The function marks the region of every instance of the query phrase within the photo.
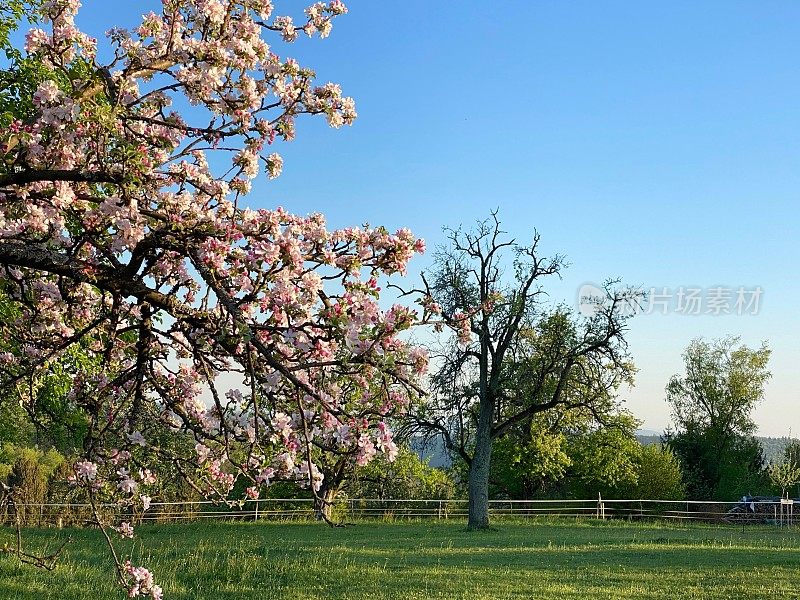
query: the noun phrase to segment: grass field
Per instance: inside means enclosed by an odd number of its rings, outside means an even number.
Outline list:
[[[140,527],[137,541],[126,542],[135,562],[153,570],[165,592],[165,599],[314,599],[443,598],[484,599],[519,598],[576,599],[598,598],[747,599],[800,598],[800,529],[781,530],[758,526],[744,528],[568,520],[543,522],[499,522],[494,530],[477,533],[465,531],[462,522],[362,523],[339,530],[315,523],[200,523]],[[107,576],[110,563],[98,532],[87,530],[29,530],[25,536],[31,549],[53,548],[64,536],[73,538],[54,573],[20,565],[9,556],[0,556],[0,597],[4,600],[121,598]],[[0,544],[12,541],[12,530],[0,529]]]

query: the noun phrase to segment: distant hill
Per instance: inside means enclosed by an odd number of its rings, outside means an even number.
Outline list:
[[[640,436],[646,436],[644,437],[653,436],[660,436],[661,432],[657,431],[658,430],[646,429],[637,429],[635,433],[637,437]]]
[[[448,468],[453,465],[445,447],[439,438],[434,438],[423,445],[419,439],[411,440],[411,447],[421,456],[429,460],[430,467]],[[788,437],[756,437],[764,450],[766,463],[779,462],[783,457],[785,449],[793,439]],[[652,430],[637,430],[636,439],[643,445],[661,444],[661,435]]]
[[[783,458],[786,447],[793,441],[797,441],[798,440],[787,437],[771,438],[773,437],[757,437],[764,451],[765,458],[768,463],[773,462],[780,462]]]
[[[428,464],[432,467],[443,468],[448,468],[452,466],[452,462],[448,454],[446,447],[440,437],[436,436],[428,440],[424,441],[419,438],[415,438],[410,441],[410,447],[424,460],[429,460]]]
[[[765,437],[757,436],[757,439],[761,445],[764,452],[766,463],[779,462],[783,459],[785,449],[793,440],[793,438],[785,437]],[[654,435],[649,432],[640,431],[636,436],[640,443],[644,445],[661,444],[661,436],[657,434]]]
[[[643,434],[637,433],[636,436],[637,440],[643,445],[661,444],[661,436],[658,434]]]

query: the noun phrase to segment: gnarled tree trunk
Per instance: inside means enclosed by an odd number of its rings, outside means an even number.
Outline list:
[[[319,520],[324,520],[329,523],[332,523],[333,511],[333,505],[339,489],[335,487],[329,488],[323,486],[320,490],[318,494],[314,499],[314,505],[315,517]]]

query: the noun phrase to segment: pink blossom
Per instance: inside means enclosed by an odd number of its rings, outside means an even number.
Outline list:
[[[146,485],[153,485],[156,481],[156,476],[148,469],[139,469],[139,477],[142,483]]]
[[[127,559],[123,565],[123,572],[128,579],[127,585],[129,597],[136,597],[140,595],[150,595],[152,600],[161,600],[163,594],[162,590],[159,586],[155,585],[152,573],[147,569],[143,567],[134,567]]]
[[[256,477],[256,481],[261,484],[265,485],[269,485],[271,482],[271,478],[275,475],[275,470],[270,467],[266,467],[268,468],[261,469]]]
[[[141,432],[137,430],[127,435],[128,441],[134,444],[139,445],[143,447],[147,445],[147,443],[144,437]]]
[[[422,376],[427,358],[397,335],[418,322],[416,312],[399,305],[384,311],[379,279],[405,274],[408,262],[426,247],[409,230],[362,226],[329,231],[322,215],[297,216],[281,208],[250,208],[242,201],[256,177],[279,177],[284,161],[273,146],[295,138],[298,120],[314,114],[336,128],[354,123],[357,105],[337,84],[316,82],[312,68],[274,52],[301,32],[324,38],[347,8],[340,0],[312,2],[304,14],[275,16],[270,0],[181,0],[166,3],[161,14],[149,13],[131,30],[111,29],[104,52],[76,24],[77,0],[51,0],[43,5],[43,28],[29,32],[25,46],[46,71],[74,74],[69,80],[43,81],[29,100],[36,104],[29,119],[12,121],[0,133],[0,144],[13,173],[0,194],[0,256],[19,256],[19,249],[35,249],[36,262],[21,267],[16,259],[0,264],[13,325],[7,327],[14,351],[0,356],[0,365],[10,378],[26,372],[38,377],[62,359],[73,365],[75,348],[87,356],[86,365],[74,365],[67,401],[97,421],[84,442],[97,459],[76,462],[72,481],[128,507],[138,501],[146,512],[153,500],[139,493],[155,483],[154,451],[172,451],[193,484],[210,498],[227,500],[239,476],[257,480],[249,495],[279,478],[320,489],[325,476],[315,453],[334,452],[347,461],[365,464],[379,451],[392,458],[397,446],[379,422],[404,412],[416,398],[409,385]],[[126,588],[131,596],[162,597],[148,570],[125,563]],[[152,430],[195,435],[194,449],[144,438]],[[243,389],[222,394],[218,380],[226,373],[246,373]],[[229,459],[223,452],[231,441],[253,453]],[[99,470],[117,470],[108,482]]]
[[[283,168],[283,160],[281,156],[277,153],[273,153],[268,156],[267,160],[267,164],[268,174],[270,179],[274,179],[280,176]]]
[[[46,32],[41,29],[31,29],[26,36],[25,50],[30,54],[36,53],[42,48],[46,46],[51,42],[51,38]]]
[[[362,434],[358,441],[358,452],[356,461],[359,466],[364,466],[369,463],[376,453],[376,450],[374,444],[367,434]]]
[[[211,450],[202,443],[197,443],[195,446],[195,450],[197,455],[198,461],[201,463],[205,462],[208,458],[210,454]]]
[[[80,461],[75,464],[75,472],[78,477],[88,481],[93,481],[97,475],[97,464],[90,461]]]
[[[47,105],[55,102],[62,95],[55,81],[50,80],[46,80],[39,85],[33,97],[35,103],[41,105]]]
[[[118,489],[124,494],[130,494],[134,493],[138,486],[137,482],[131,478],[126,476],[121,478],[117,485]]]
[[[112,528],[122,537],[125,538],[132,538],[134,534],[134,530],[130,523],[127,522],[123,522],[117,527]]]

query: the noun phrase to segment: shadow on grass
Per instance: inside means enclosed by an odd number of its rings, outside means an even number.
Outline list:
[[[375,523],[335,530],[320,524],[188,524],[142,527],[140,540],[122,544],[134,562],[154,570],[169,599],[329,598],[334,599],[379,598],[539,598],[557,599],[610,598],[665,598],[708,599],[786,597],[800,597],[800,539],[795,535],[760,528],[747,531],[710,527],[660,528],[623,524],[502,524],[487,531],[467,531],[462,523]],[[109,562],[97,531],[30,531],[27,538],[33,545],[58,543],[56,538],[72,534],[76,539],[54,575],[12,565],[0,558],[0,598],[68,598],[73,599],[118,597],[110,583]]]

